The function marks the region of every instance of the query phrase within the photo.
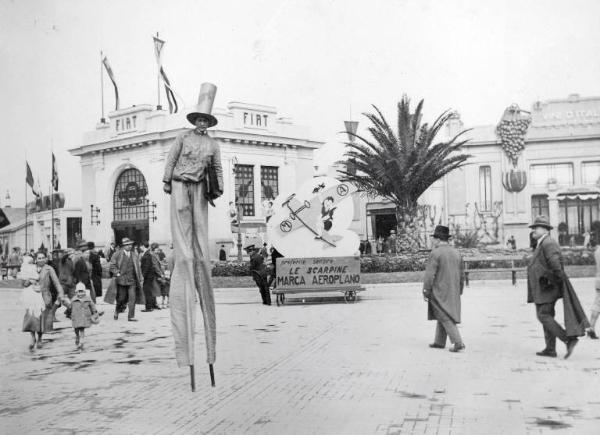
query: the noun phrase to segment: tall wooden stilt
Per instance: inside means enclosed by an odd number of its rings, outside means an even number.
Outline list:
[[[214,373],[213,364],[209,364],[209,368],[211,381],[211,386],[214,387],[215,387],[215,380]]]
[[[191,387],[191,391],[194,392],[195,392],[195,378],[194,365],[190,365],[190,373]]]

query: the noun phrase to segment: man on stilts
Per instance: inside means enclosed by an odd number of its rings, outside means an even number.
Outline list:
[[[175,342],[175,350],[177,362],[180,367],[189,365],[191,369],[192,383],[192,390],[194,390],[194,357],[195,291],[197,293],[203,315],[207,354],[207,359],[211,372],[211,379],[214,385],[212,366],[215,360],[216,328],[214,296],[211,280],[211,268],[208,244],[208,212],[207,183],[210,167],[214,168],[218,181],[216,186],[210,186],[220,195],[223,191],[223,178],[219,144],[207,134],[206,129],[217,125],[217,120],[211,113],[217,87],[205,82],[201,87],[198,103],[194,110],[187,115],[187,119],[195,128],[184,132],[177,137],[167,158],[163,180],[165,192],[171,195],[170,217],[175,263],[171,278],[170,297],[171,320]]]

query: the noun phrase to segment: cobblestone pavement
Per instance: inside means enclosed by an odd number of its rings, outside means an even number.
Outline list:
[[[216,290],[218,339],[215,388],[211,389],[200,330],[197,341],[197,393],[190,393],[188,370],[175,366],[168,310],[137,314],[139,323],[111,319],[112,306],[99,304],[107,312],[100,325],[88,329],[86,350],[76,351],[72,329],[60,309],[57,333],[46,335],[43,349],[28,352],[28,334],[20,332],[22,316],[17,290],[2,290],[0,353],[0,434],[54,433],[165,434],[225,433],[296,434],[401,434],[405,433],[448,434],[600,433],[600,343],[583,338],[570,359],[563,360],[564,346],[559,344],[559,359],[538,358],[534,353],[543,348],[543,333],[535,318],[534,307],[525,303],[525,284],[522,279],[515,288],[507,281],[475,281],[464,291],[462,332],[467,352],[459,354],[427,348],[433,337],[434,323],[426,321],[426,307],[417,284],[391,284],[370,286],[355,305],[337,301],[289,303],[282,307],[259,305],[258,291],[246,289],[222,289]],[[593,279],[575,279],[574,284],[585,307],[589,307],[593,297]]]

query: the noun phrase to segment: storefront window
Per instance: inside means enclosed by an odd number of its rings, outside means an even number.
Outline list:
[[[582,183],[588,185],[595,185],[600,182],[600,161],[593,162],[586,162],[582,163]]]
[[[565,199],[559,201],[559,217],[560,223],[558,227],[559,241],[560,245],[582,245],[586,237],[586,233],[591,233],[596,224],[594,222],[599,221],[600,211],[600,202],[598,198],[592,199],[583,199],[578,198],[574,199]]]
[[[479,171],[480,193],[480,211],[491,211],[492,209],[491,179],[491,166],[481,166]]]
[[[549,210],[548,195],[533,195],[531,201],[531,215],[533,220],[538,216],[543,215],[547,217],[549,216]]]
[[[261,197],[261,202],[268,200],[273,200],[278,194],[278,167],[270,166],[261,166],[261,184],[262,188]]]
[[[533,186],[546,186],[552,179],[559,185],[573,185],[573,165],[570,163],[561,163],[557,164],[530,165],[530,181]]]
[[[236,164],[234,169],[235,175],[235,184],[236,204],[242,206],[243,212],[243,216],[255,216],[254,195],[254,188],[253,184],[254,178],[254,165],[242,165]]]

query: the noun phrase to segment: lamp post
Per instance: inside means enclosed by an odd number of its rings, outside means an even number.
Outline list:
[[[237,223],[238,229],[237,245],[238,251],[238,253],[237,258],[240,263],[243,259],[242,246],[241,225],[241,221],[243,214],[243,207],[241,204],[237,204],[237,200],[236,202],[236,207],[238,215]]]
[[[236,176],[238,172],[237,167],[238,161],[237,156],[233,156],[231,160],[232,166],[233,166],[232,170],[234,177],[234,185],[235,205],[237,213],[237,249],[238,247],[237,259],[239,262],[243,261],[242,245],[241,226],[241,221],[243,214],[243,206],[238,203],[239,193],[235,191],[235,182]]]

